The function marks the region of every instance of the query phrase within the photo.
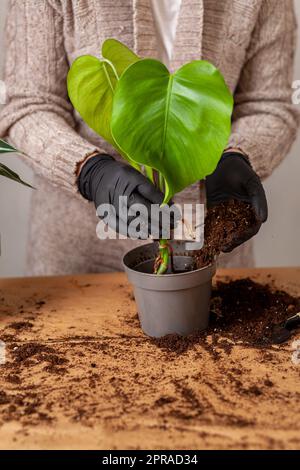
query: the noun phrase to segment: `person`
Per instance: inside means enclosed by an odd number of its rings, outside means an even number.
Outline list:
[[[66,80],[70,64],[80,55],[89,54],[99,56],[100,45],[107,37],[114,37],[129,46],[140,56],[159,58],[167,64],[171,71],[194,59],[206,59],[219,68],[234,95],[235,104],[232,123],[232,133],[226,149],[214,173],[206,179],[207,205],[233,198],[251,202],[257,214],[258,225],[227,249],[243,244],[223,257],[223,266],[251,266],[253,262],[251,242],[243,243],[255,234],[267,217],[267,205],[261,180],[271,174],[286,155],[296,135],[299,117],[291,102],[291,88],[296,26],[292,0],[233,0],[229,1],[209,0],[100,0],[96,2],[91,0],[15,0],[10,3],[6,33],[7,43],[5,80],[8,92],[8,102],[0,115],[0,136],[7,136],[16,147],[31,157],[26,160],[33,165],[36,175],[35,186],[39,189],[32,194],[31,222],[28,257],[28,274],[39,275],[120,270],[122,254],[139,242],[131,240],[98,240],[95,229],[97,221],[94,207],[86,201],[114,201],[126,193],[132,202],[142,199],[147,204],[160,201],[161,195],[150,182],[132,168],[126,167],[114,150],[88,128],[74,111],[68,98]],[[203,185],[200,181],[178,195],[179,202],[195,202],[203,200]]]

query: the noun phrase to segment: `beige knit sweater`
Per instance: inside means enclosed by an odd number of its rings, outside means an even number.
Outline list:
[[[97,221],[93,207],[76,194],[75,165],[96,150],[115,153],[110,147],[87,128],[73,111],[67,96],[66,77],[70,65],[77,56],[84,54],[99,55],[101,42],[108,37],[117,38],[143,56],[156,56],[157,48],[155,32],[149,0],[11,0],[7,26],[7,55],[5,79],[8,87],[9,102],[0,115],[0,136],[9,136],[14,145],[30,156],[30,162],[36,170],[38,191],[33,193],[29,261],[29,273],[34,274],[49,274],[120,269],[121,254],[135,243],[131,241],[98,241],[95,231]],[[249,155],[254,168],[262,178],[267,177],[286,155],[296,135],[298,116],[291,103],[291,85],[296,26],[292,0],[182,0],[172,64],[172,70],[189,60],[201,58],[211,61],[220,69],[235,96],[235,108],[230,146],[239,147]],[[249,244],[234,253],[231,263],[241,265],[250,262]],[[180,200],[200,200],[199,185],[194,185],[179,196]]]

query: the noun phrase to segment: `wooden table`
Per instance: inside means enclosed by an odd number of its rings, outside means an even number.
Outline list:
[[[175,358],[170,358],[141,332],[136,317],[136,309],[129,285],[123,273],[59,277],[0,279],[0,338],[6,343],[6,364],[0,366],[0,449],[127,449],[146,448],[150,449],[203,448],[300,448],[299,377],[300,367],[291,362],[291,343],[272,347],[268,361],[260,350],[235,344],[229,356],[222,350],[218,361],[200,345]],[[251,277],[264,283],[270,274],[278,286],[286,288],[294,294],[300,293],[300,269],[293,268],[277,269],[219,270],[217,278]],[[241,381],[243,387],[250,387],[269,378],[273,386],[260,396],[241,394],[235,372],[241,366],[246,372]],[[193,399],[203,403],[203,415],[193,415]],[[167,413],[171,405],[178,404],[179,414]],[[180,414],[180,410],[191,414],[187,417]],[[30,352],[29,344],[37,349]],[[190,399],[185,391],[191,389]]]

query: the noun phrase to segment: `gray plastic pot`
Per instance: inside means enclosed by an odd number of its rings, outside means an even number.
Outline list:
[[[123,264],[129,280],[133,286],[141,327],[146,334],[152,337],[160,337],[171,334],[187,335],[207,328],[209,320],[209,314],[212,280],[216,270],[215,264],[193,271],[187,271],[193,264],[192,252],[184,252],[184,244],[180,242],[173,242],[174,264],[176,271],[184,271],[176,274],[165,274],[160,276],[153,274],[153,267],[155,258],[158,252],[158,247],[156,243],[152,243],[138,247],[128,252],[123,259]]]

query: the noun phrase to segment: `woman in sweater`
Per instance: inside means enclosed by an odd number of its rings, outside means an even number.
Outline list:
[[[0,116],[0,137],[8,136],[11,142],[30,157],[28,161],[35,168],[38,191],[33,193],[28,259],[28,274],[38,275],[119,270],[123,252],[137,243],[132,240],[98,240],[95,231],[96,222],[95,209],[85,199],[98,202],[116,199],[125,192],[124,186],[130,186],[131,201],[141,200],[148,204],[159,202],[161,195],[153,186],[134,170],[123,167],[120,158],[110,146],[91,131],[74,112],[67,96],[66,77],[71,63],[81,54],[99,55],[100,44],[108,37],[113,37],[125,43],[141,56],[161,58],[172,71],[187,61],[202,58],[211,62],[220,69],[235,98],[232,132],[228,146],[214,174],[207,178],[207,202],[211,204],[233,197],[251,202],[259,220],[257,228],[236,242],[241,243],[252,237],[267,217],[267,206],[261,180],[270,174],[286,155],[296,135],[298,117],[291,103],[291,88],[296,25],[292,1],[262,0],[144,0],[12,0],[7,22],[6,81],[9,101]],[[251,241],[223,257],[223,265],[251,265],[252,259]],[[199,182],[178,195],[179,202],[199,202],[203,196]]]

